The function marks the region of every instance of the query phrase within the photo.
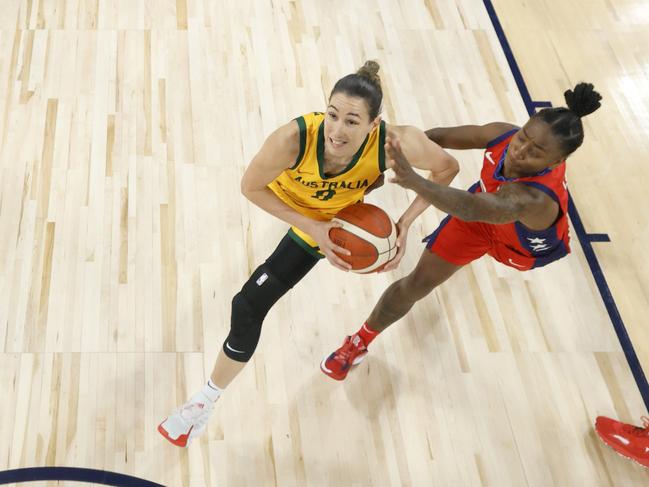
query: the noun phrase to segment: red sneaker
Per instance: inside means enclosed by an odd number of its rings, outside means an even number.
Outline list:
[[[643,427],[638,427],[630,424],[626,424],[607,417],[600,416],[596,418],[595,429],[599,437],[619,454],[630,459],[643,466],[649,468],[649,418],[642,416]]]
[[[346,337],[341,347],[324,359],[321,363],[320,367],[323,373],[337,380],[344,380],[352,366],[360,364],[368,352],[366,347],[360,336],[356,335]]]

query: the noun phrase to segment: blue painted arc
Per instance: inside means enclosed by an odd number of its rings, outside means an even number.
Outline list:
[[[28,467],[0,472],[0,485],[14,483],[44,481],[72,481],[99,484],[120,487],[165,487],[161,484],[120,473],[85,468],[65,467]]]

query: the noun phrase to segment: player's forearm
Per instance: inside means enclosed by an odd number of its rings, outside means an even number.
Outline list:
[[[409,227],[415,219],[416,220],[428,207],[432,204],[418,194],[415,199],[404,212],[401,216],[398,221],[404,226]]]
[[[509,217],[511,213],[493,197],[483,197],[461,190],[445,186],[419,177],[411,187],[422,198],[442,211],[465,221],[479,221],[499,224],[514,220]]]
[[[451,127],[438,127],[430,129],[424,132],[428,138],[443,148],[458,149],[468,149],[475,148],[476,144],[471,135],[476,128],[476,126],[469,125],[465,126]]]
[[[309,233],[311,226],[315,220],[313,220],[299,213],[286,204],[280,199],[268,188],[264,188],[257,190],[250,189],[243,192],[244,196],[254,204],[270,214],[289,224]]]
[[[402,215],[398,221],[402,224],[409,227],[425,210],[431,206],[431,202],[422,196],[418,194],[414,201],[410,205]],[[450,184],[458,172],[457,167],[450,167],[448,170],[429,176],[428,180],[446,186]]]

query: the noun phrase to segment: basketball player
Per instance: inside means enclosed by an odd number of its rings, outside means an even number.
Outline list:
[[[391,126],[382,121],[380,115],[382,92],[377,63],[369,60],[357,73],[346,76],[336,83],[330,95],[326,113],[312,113],[299,117],[278,129],[269,136],[246,170],[241,183],[242,192],[249,200],[277,218],[289,224],[291,228],[268,259],[258,267],[232,300],[230,333],[225,340],[207,384],[158,426],[159,432],[172,443],[179,446],[187,446],[190,440],[204,431],[215,402],[252,356],[258,343],[263,320],[275,302],[296,284],[324,257],[333,265],[346,271],[351,267],[335,253],[349,255],[345,249],[334,244],[328,235],[330,229],[339,225],[330,221],[337,212],[350,205],[361,201],[368,190],[381,184],[382,174],[386,168],[384,147],[385,137],[398,137],[409,159],[415,167],[431,171],[431,179],[442,185],[448,185],[458,171],[457,161],[414,127]],[[430,204],[422,198],[417,198],[399,220],[400,248],[395,259],[400,259],[405,249],[405,237],[411,222]]]
[[[596,419],[595,429],[600,439],[612,448],[619,454],[630,459],[643,466],[649,468],[649,418],[642,416],[643,427],[639,427],[631,424],[628,424],[606,417],[601,416]]]
[[[386,148],[394,174],[393,182],[417,192],[419,196],[449,214],[432,234],[424,239],[427,247],[413,272],[388,287],[359,331],[345,338],[342,346],[322,361],[321,370],[334,379],[343,380],[352,366],[362,361],[372,340],[382,331],[405,315],[417,301],[423,298],[463,266],[486,254],[509,267],[523,271],[546,265],[570,253],[567,218],[568,194],[565,178],[566,158],[582,144],[584,135],[581,119],[599,108],[601,97],[593,88],[592,84],[581,83],[564,93],[567,107],[544,109],[532,116],[522,128],[506,123],[491,123],[481,126],[465,126],[429,129],[427,136],[443,148],[484,150],[483,165],[479,181],[465,191],[426,181],[412,170],[402,144],[396,139],[387,140]]]

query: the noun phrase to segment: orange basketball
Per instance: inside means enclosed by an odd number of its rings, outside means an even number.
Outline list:
[[[330,239],[336,244],[351,251],[351,255],[348,256],[337,254],[344,260],[352,265],[352,271],[359,273],[369,273],[378,271],[396,256],[397,250],[396,243],[397,233],[395,224],[386,212],[374,205],[363,203],[358,203],[345,208],[338,213],[333,220],[341,223],[344,227],[338,228],[332,228],[329,233]]]

